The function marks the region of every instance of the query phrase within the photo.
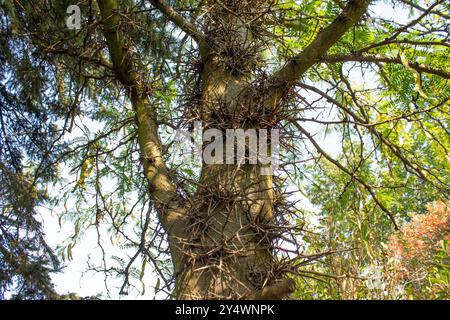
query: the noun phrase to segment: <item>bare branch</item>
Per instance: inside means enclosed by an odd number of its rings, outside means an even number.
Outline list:
[[[306,89],[314,92],[320,95],[325,98],[330,102],[334,104],[344,111],[354,119],[355,119],[358,125],[362,125],[366,126],[371,133],[375,136],[393,152],[406,166],[410,167],[417,176],[421,178],[425,181],[428,181],[427,177],[422,172],[418,165],[415,165],[404,156],[395,145],[394,145],[379,132],[375,127],[370,125],[366,120],[360,117],[354,112],[350,109],[346,107],[335,99],[315,87],[304,84],[298,84],[302,87]]]
[[[304,129],[301,125],[296,122],[291,123],[304,135],[305,135],[319,153],[330,162],[332,163],[359,183],[367,190],[372,197],[375,202],[380,208],[384,212],[386,213],[394,225],[395,229],[399,231],[398,226],[392,213],[380,202],[375,193],[370,185],[369,185],[355,174],[348,169],[338,161],[332,158],[329,154],[324,151],[309,132]]]
[[[416,4],[411,1],[407,0],[402,0],[400,1],[420,11],[424,12],[428,12],[442,17],[446,19],[450,19],[450,15],[446,14],[440,10],[431,10],[428,8],[421,7],[420,5]]]
[[[416,46],[437,46],[450,47],[450,43],[446,40],[434,41],[419,40],[401,39],[393,39],[389,40],[384,40],[378,43],[372,44],[364,48],[358,50],[357,53],[363,53],[367,52],[371,49],[394,44],[398,45],[401,44],[408,44]]]
[[[420,16],[399,28],[389,37],[384,40],[385,41],[391,41],[392,39],[396,39],[400,34],[406,31],[420,22],[428,15],[429,15],[433,8],[434,8],[439,4],[444,2],[444,0],[439,0],[434,3],[427,9],[423,11],[423,12]]]
[[[322,57],[321,60],[323,62],[327,62],[331,63],[352,61],[359,62],[366,62],[387,63],[404,64],[400,56],[394,57],[390,57],[378,54],[350,54],[346,55],[330,55]],[[425,73],[437,75],[442,77],[446,79],[450,79],[450,72],[445,70],[437,69],[430,67],[426,65],[413,62],[408,62],[408,66],[413,69],[420,73]]]
[[[155,7],[176,25],[187,34],[193,38],[197,43],[199,47],[201,53],[206,53],[207,49],[206,43],[202,33],[192,23],[187,20],[175,10],[162,0],[150,0],[151,4]]]

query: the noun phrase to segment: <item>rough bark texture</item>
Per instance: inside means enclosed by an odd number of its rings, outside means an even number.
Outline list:
[[[181,246],[178,239],[183,238],[186,228],[186,209],[179,200],[175,186],[170,179],[168,171],[163,161],[161,143],[158,135],[157,116],[154,108],[151,104],[147,93],[141,84],[137,72],[133,68],[131,51],[124,44],[124,37],[119,27],[120,23],[117,0],[99,0],[98,3],[101,13],[103,24],[103,31],[108,44],[108,48],[117,78],[125,88],[130,99],[134,110],[138,129],[138,136],[141,155],[144,167],[144,172],[149,184],[150,193],[158,213],[160,221],[168,235],[171,254],[176,273],[178,273],[182,263]]]

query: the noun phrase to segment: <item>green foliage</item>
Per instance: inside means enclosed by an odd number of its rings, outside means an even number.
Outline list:
[[[434,262],[431,266],[429,272],[428,270],[427,279],[429,282],[429,286],[424,289],[431,294],[426,298],[433,299],[449,299],[450,295],[450,274],[449,247],[449,240],[441,240],[441,248],[436,253],[434,258]]]

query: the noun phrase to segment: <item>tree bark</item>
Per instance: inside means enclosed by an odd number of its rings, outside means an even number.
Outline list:
[[[104,33],[117,78],[126,89],[135,111],[139,137],[139,142],[146,177],[149,183],[151,197],[157,210],[159,219],[167,233],[176,279],[175,297],[179,299],[280,299],[295,290],[293,280],[283,278],[277,268],[272,250],[272,242],[274,235],[274,200],[273,177],[269,175],[261,175],[262,164],[235,163],[223,164],[203,164],[196,194],[189,202],[190,206],[180,199],[163,161],[155,110],[133,67],[132,54],[124,44],[124,36],[120,30],[117,0],[97,0],[101,11]],[[269,129],[275,122],[276,113],[266,112],[279,103],[285,91],[337,41],[361,17],[371,0],[350,0],[343,12],[329,27],[325,28],[303,52],[295,57],[269,79],[269,85],[263,91],[253,84],[263,40],[252,35],[252,24],[258,23],[257,18],[247,23],[249,17],[258,17],[267,4],[265,0],[245,1],[230,0],[211,7],[208,13],[210,22],[202,33],[191,23],[161,0],[154,0],[150,2],[198,43],[203,65],[201,77],[201,99],[194,111],[204,124],[204,129],[213,128],[225,133],[226,129]]]
[[[262,165],[240,164],[203,164],[198,189],[195,199],[196,207],[191,209],[190,216],[194,218],[189,229],[188,251],[190,255],[186,258],[187,267],[181,277],[177,294],[178,298],[186,299],[223,298],[243,298],[252,294],[266,283],[273,280],[269,272],[273,261],[270,245],[270,239],[259,229],[265,224],[269,224],[272,218],[273,193],[271,176],[260,175]],[[202,97],[198,115],[206,125],[204,129],[213,128],[223,131],[234,128],[259,129],[260,123],[245,122],[246,113],[257,107],[248,101],[242,101],[239,96],[249,85],[253,79],[247,73],[236,75],[221,62],[229,57],[217,56],[213,53],[205,63],[202,75]],[[228,25],[229,28],[240,28],[235,25]],[[223,151],[225,160],[225,146]]]

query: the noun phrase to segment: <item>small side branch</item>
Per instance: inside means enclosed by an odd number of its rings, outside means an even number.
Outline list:
[[[384,55],[376,54],[350,54],[348,55],[328,55],[321,58],[322,62],[334,63],[343,62],[352,62],[350,61],[358,62],[381,63],[385,63],[404,64],[400,56],[396,57],[389,57]],[[413,69],[420,73],[424,73],[433,74],[442,77],[446,79],[450,79],[450,72],[445,70],[433,68],[426,65],[413,62],[408,62],[408,67]]]
[[[400,230],[399,229],[393,214],[381,203],[370,185],[369,185],[360,178],[353,172],[348,169],[338,161],[332,158],[329,154],[325,152],[315,140],[311,134],[300,125],[296,122],[292,122],[296,127],[312,144],[315,148],[323,157],[336,166],[348,175],[353,179],[362,185],[369,193],[372,197],[375,202],[380,208],[384,212],[386,213],[392,222],[396,230]]]
[[[166,3],[165,1],[161,0],[150,0],[151,4],[156,8],[184,32],[195,40],[199,46],[200,52],[204,54],[207,50],[206,43],[202,33],[192,23],[187,20],[180,14]]]

